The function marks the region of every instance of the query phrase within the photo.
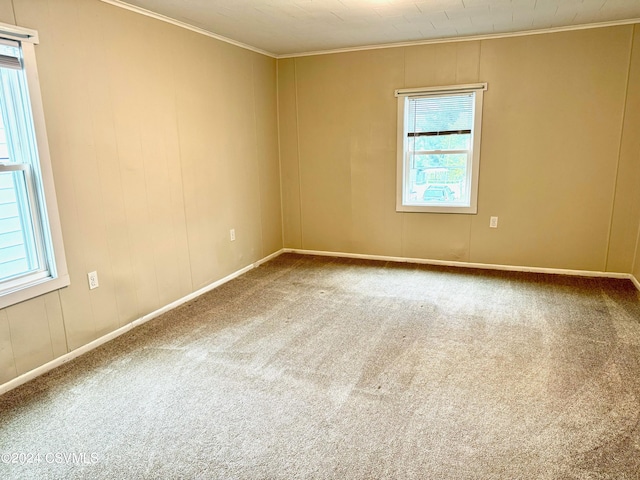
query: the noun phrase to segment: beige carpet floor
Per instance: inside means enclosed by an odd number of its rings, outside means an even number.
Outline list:
[[[640,479],[640,299],[630,281],[468,270],[285,254],[201,297],[33,381],[0,397],[0,478],[313,479]],[[32,463],[24,464],[11,453],[31,454]]]

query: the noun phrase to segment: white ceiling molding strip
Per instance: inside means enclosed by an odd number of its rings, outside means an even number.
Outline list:
[[[389,48],[406,47],[433,44],[486,40],[534,35],[563,32],[634,24],[640,24],[640,18],[624,20],[558,27],[533,30],[469,36],[464,36],[403,42],[355,47],[298,53],[276,55],[279,59],[342,53]]]
[[[486,40],[515,37],[553,33],[636,24],[640,24],[640,18],[614,21],[546,28],[542,29],[481,35],[452,37],[371,45],[305,52],[286,54],[276,54],[211,32],[151,11],[132,5],[121,0],[100,0],[103,2],[147,16],[242,48],[277,59],[291,58],[342,53],[390,48],[405,47],[433,44]]]
[[[151,11],[132,5],[120,0],[100,0],[103,2],[115,6],[140,14],[180,27],[218,40],[251,51],[274,58],[278,57],[276,54],[234,40],[191,25]]]

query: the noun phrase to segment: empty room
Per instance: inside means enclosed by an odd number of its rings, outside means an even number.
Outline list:
[[[410,479],[640,479],[640,2],[629,0],[0,0],[0,478]]]

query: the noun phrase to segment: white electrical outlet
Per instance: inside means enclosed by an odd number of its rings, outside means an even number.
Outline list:
[[[498,228],[498,217],[494,216],[490,217],[490,228]]]
[[[96,271],[94,271],[87,274],[88,278],[89,287],[90,289],[94,289],[99,287],[98,275]]]
[[[235,241],[236,237],[235,233],[235,229],[230,229],[230,241]]]

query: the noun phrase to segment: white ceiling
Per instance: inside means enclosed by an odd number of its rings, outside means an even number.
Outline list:
[[[105,0],[117,4],[124,3],[168,17],[177,21],[270,53],[275,56],[395,43],[427,41],[436,39],[516,32],[629,20],[640,19],[640,0],[125,0]]]

